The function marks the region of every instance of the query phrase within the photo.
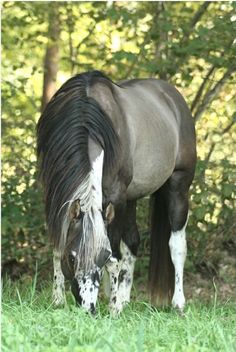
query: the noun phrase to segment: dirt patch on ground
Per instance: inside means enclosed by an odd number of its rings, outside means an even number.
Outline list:
[[[194,273],[187,272],[185,278],[185,287],[186,297],[191,300],[192,299],[201,299],[204,301],[211,301],[215,299],[222,301],[232,300],[236,302],[236,255],[232,252],[225,249],[222,253],[221,259],[219,260],[216,271],[213,270],[206,265],[202,265],[197,267],[197,271]]]

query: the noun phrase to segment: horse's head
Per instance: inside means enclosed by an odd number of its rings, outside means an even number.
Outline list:
[[[78,201],[71,207],[70,224],[68,231],[67,240],[61,263],[63,272],[66,278],[70,280],[72,292],[75,298],[77,303],[92,313],[95,313],[95,307],[104,265],[107,263],[112,254],[109,240],[107,234],[107,224],[112,221],[114,214],[114,206],[110,203],[104,212],[93,210],[92,215],[82,211]]]

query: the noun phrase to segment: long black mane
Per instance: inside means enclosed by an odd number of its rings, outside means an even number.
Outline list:
[[[37,127],[37,152],[40,163],[40,173],[45,191],[46,219],[53,244],[58,249],[61,245],[61,237],[63,220],[68,209],[68,203],[73,195],[90,171],[91,167],[88,152],[88,140],[90,136],[95,142],[99,143],[104,150],[104,171],[110,170],[117,161],[119,157],[119,140],[109,117],[94,98],[87,96],[87,89],[97,82],[102,81],[112,89],[112,82],[98,70],[77,75],[68,80],[57,92],[48,104],[40,118]]]

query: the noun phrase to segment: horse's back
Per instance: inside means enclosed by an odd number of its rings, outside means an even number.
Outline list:
[[[178,91],[173,87],[167,83],[159,80],[151,79],[133,80],[124,82],[115,90],[117,95],[119,104],[123,107],[123,112],[128,125],[130,146],[129,150],[132,157],[133,171],[133,177],[128,189],[128,197],[133,198],[140,197],[153,192],[157,189],[170,177],[174,170],[179,165],[183,166],[186,158],[184,150],[186,146],[192,150],[194,155],[195,142],[194,127],[191,115],[184,100]]]
[[[89,95],[96,99],[103,109],[108,113],[119,136],[123,151],[122,159],[123,167],[122,174],[128,175],[129,185],[127,191],[127,195],[129,199],[138,198],[151,193],[161,187],[164,182],[168,179],[176,168],[193,168],[195,153],[195,136],[193,120],[190,112],[181,94],[172,86],[166,82],[154,79],[134,79],[136,80],[125,81],[118,85],[109,82],[98,80],[89,90]]]

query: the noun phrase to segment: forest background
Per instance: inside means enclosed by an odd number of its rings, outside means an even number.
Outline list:
[[[236,109],[235,95],[236,73],[236,2],[230,2],[66,2],[9,2],[2,3],[2,264],[3,276],[8,275],[14,280],[29,280],[34,276],[36,264],[38,275],[46,280],[51,277],[52,261],[45,223],[42,190],[38,180],[35,150],[35,127],[43,108],[55,90],[72,75],[93,69],[102,70],[115,81],[131,78],[156,77],[173,83],[186,99],[196,123],[198,154],[198,160],[195,179],[191,189],[189,225],[187,229],[188,237],[188,256],[186,264],[186,276],[187,294],[190,298],[195,295],[210,299],[217,294],[225,300],[234,296],[236,287],[236,217],[235,213]],[[135,273],[135,284],[143,292],[148,271],[149,238],[148,231],[148,197],[138,201],[138,224],[141,236],[141,245]]]

